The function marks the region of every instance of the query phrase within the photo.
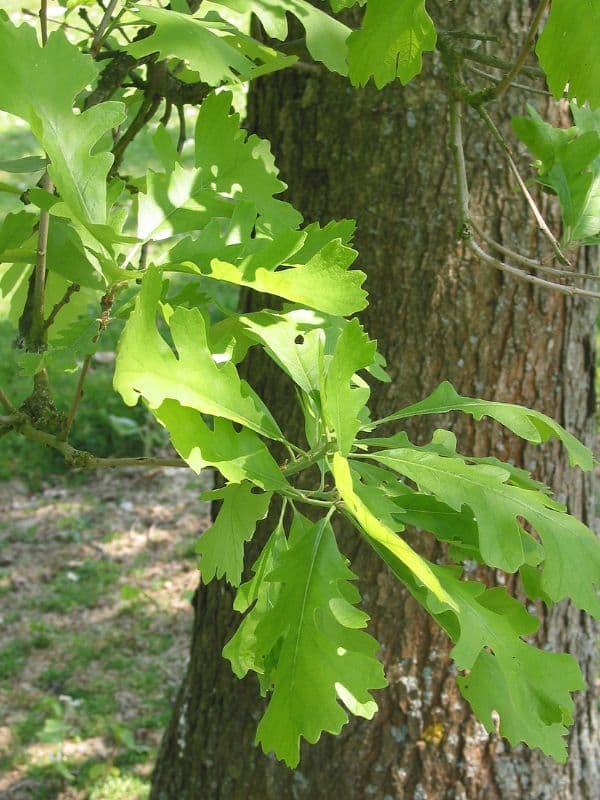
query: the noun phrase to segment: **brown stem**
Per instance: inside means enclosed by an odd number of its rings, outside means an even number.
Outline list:
[[[42,44],[46,45],[48,38],[48,30],[47,7],[47,0],[41,0],[40,7],[39,15],[41,34]]]
[[[83,395],[83,386],[91,364],[92,354],[88,354],[85,358],[80,372],[72,404],[68,414],[67,419],[60,438],[64,441],[67,440]],[[122,282],[111,287],[101,299],[101,304],[102,312],[99,321],[98,330],[92,341],[95,345],[98,341],[102,332],[107,329],[110,319],[110,312],[114,303],[117,294],[128,282]]]
[[[63,434],[64,440],[68,439],[74,420],[76,414],[83,396],[83,386],[91,363],[92,355],[88,354],[85,358],[81,369],[79,375],[74,397],[72,404],[67,417]],[[94,341],[98,340],[96,335]]]
[[[126,150],[137,135],[155,114],[161,102],[162,98],[157,95],[150,97],[145,96],[136,116],[121,138],[117,142],[113,149],[114,161],[111,169],[112,175],[118,170]]]
[[[110,0],[106,8],[99,24],[96,30],[91,46],[91,54],[95,55],[99,52],[102,42],[104,34],[111,20],[111,16],[119,0]]]
[[[181,155],[187,136],[186,131],[185,108],[183,104],[177,106],[178,117],[179,121],[179,133],[177,145],[177,153]]]
[[[55,304],[44,324],[44,330],[47,331],[54,322],[58,314],[63,307],[69,303],[71,298],[74,293],[79,292],[81,288],[79,284],[73,283],[68,286],[63,297]]]

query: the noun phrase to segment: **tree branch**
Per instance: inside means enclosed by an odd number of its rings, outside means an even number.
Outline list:
[[[80,284],[74,283],[68,286],[63,297],[54,306],[48,317],[44,323],[44,330],[47,331],[55,321],[56,317],[62,308],[69,303],[73,294],[80,291]]]
[[[94,35],[91,46],[90,51],[92,55],[97,55],[100,49],[105,32],[111,20],[112,15],[119,0],[110,0],[106,8]]]
[[[525,62],[535,43],[535,39],[541,20],[549,5],[550,0],[541,0],[535,13],[520,52],[516,60],[511,69],[492,91],[491,95],[493,99],[500,99],[510,87],[513,80],[520,72],[524,66]]]
[[[544,218],[521,176],[509,146],[489,115],[482,106],[478,106],[476,110],[492,134],[495,140],[503,150],[505,154],[510,168],[517,181],[522,192],[531,210],[542,233],[546,236],[552,247],[560,263],[566,266],[571,266],[568,260],[564,255],[557,240],[549,228]]]
[[[39,14],[40,26],[42,43],[45,47],[48,39],[48,29],[47,6],[47,0],[41,0]]]
[[[600,293],[583,289],[579,287],[560,284],[539,277],[503,261],[489,254],[474,240],[472,231],[476,228],[471,219],[469,205],[469,193],[462,130],[462,101],[454,92],[450,99],[450,114],[451,146],[453,153],[455,168],[458,201],[460,212],[460,237],[465,243],[469,250],[485,263],[522,281],[567,295],[584,297],[595,300],[600,299]],[[527,259],[525,266],[531,269],[547,269],[542,265]]]

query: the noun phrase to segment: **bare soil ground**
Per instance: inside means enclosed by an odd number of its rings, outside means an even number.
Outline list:
[[[90,475],[84,484],[50,486],[35,494],[16,481],[0,485],[0,800],[142,800],[147,794],[153,759],[188,657],[192,612],[190,601],[198,579],[194,546],[200,532],[209,525],[209,505],[199,499],[209,479],[198,479],[190,471],[175,469],[116,472]]]

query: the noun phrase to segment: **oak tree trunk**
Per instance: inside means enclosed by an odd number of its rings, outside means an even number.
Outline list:
[[[341,78],[299,69],[256,83],[250,100],[249,125],[271,141],[292,202],[310,219],[357,218],[358,265],[367,271],[370,304],[363,321],[388,361],[392,382],[375,392],[374,413],[379,417],[427,395],[441,380],[450,379],[460,393],[526,404],[552,416],[589,444],[594,441],[594,304],[532,288],[476,262],[456,241],[454,183],[448,139],[446,74],[437,56],[428,58],[424,74],[409,86],[355,91]],[[300,767],[292,772],[252,745],[262,706],[255,679],[238,682],[219,653],[240,620],[231,608],[233,594],[222,581],[198,588],[190,664],[156,765],[151,800],[367,800],[595,800],[600,782],[597,704],[594,698],[596,633],[591,621],[565,602],[544,614],[540,637],[552,649],[566,650],[580,659],[590,690],[578,696],[568,764],[562,766],[524,747],[511,748],[497,735],[488,736],[457,692],[447,639],[366,546],[344,533],[340,540],[358,575],[373,634],[379,639],[390,687],[378,693],[379,712],[372,722],[352,721],[337,738],[325,734],[316,746],[304,747]],[[528,214],[500,151],[471,113],[465,122],[473,207],[497,240],[535,256],[545,252],[544,244]],[[539,450],[523,445],[494,425],[472,425],[456,416],[435,419],[423,418],[409,430],[417,442],[428,439],[435,424],[454,428],[463,453],[494,454],[523,465],[548,482],[576,515],[590,524],[593,507],[591,479],[569,469],[561,449],[552,443]],[[506,0],[495,2],[428,2],[430,13],[446,28],[501,33],[507,59],[515,55],[531,16],[529,2]],[[294,399],[288,382],[254,361],[250,378],[281,422],[287,422]],[[525,112],[525,102],[540,99],[514,91],[491,111],[508,136],[510,115]],[[410,542],[433,559],[440,553],[428,536],[414,532]],[[487,572],[488,583],[502,578]]]

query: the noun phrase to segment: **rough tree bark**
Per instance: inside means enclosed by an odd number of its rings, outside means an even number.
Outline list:
[[[454,236],[455,195],[448,140],[446,78],[438,57],[429,60],[424,75],[411,86],[356,91],[338,77],[295,71],[256,83],[250,105],[249,125],[271,140],[292,201],[309,219],[358,218],[359,265],[367,270],[371,304],[363,320],[388,360],[393,381],[374,396],[377,417],[426,395],[443,379],[450,379],[460,392],[528,404],[552,416],[590,444],[594,436],[594,304],[540,291],[490,270],[466,255]],[[262,706],[254,679],[237,682],[219,653],[239,621],[231,610],[232,594],[222,582],[200,588],[196,600],[196,619],[189,667],[155,770],[152,800],[285,800],[292,798],[364,800],[593,800],[600,784],[597,706],[590,691],[579,696],[568,765],[559,767],[540,754],[486,735],[457,692],[446,638],[364,546],[342,535],[343,544],[357,571],[373,634],[379,639],[390,687],[377,695],[381,710],[372,722],[352,721],[337,739],[325,734],[318,745],[304,748],[299,770],[291,772],[253,747],[253,737]],[[474,116],[467,121],[467,146],[474,204],[497,239],[534,255],[544,248],[496,148]],[[527,467],[550,483],[574,513],[590,523],[593,506],[590,479],[568,469],[559,448],[551,445],[539,450],[524,446],[494,427],[453,419],[423,419],[409,431],[418,441],[429,437],[435,423],[454,427],[462,452],[495,453]],[[447,28],[499,32],[507,44],[506,56],[514,55],[530,18],[530,4],[520,1],[454,3],[428,2],[429,11]],[[595,632],[589,619],[564,603],[545,614],[540,637],[552,648],[568,650],[580,659],[590,687],[594,687]],[[257,364],[251,379],[282,421],[287,419],[292,398],[287,385]],[[511,113],[523,113],[526,97],[513,91],[494,112],[506,130]],[[440,553],[427,537],[414,533],[411,542],[434,559]]]

